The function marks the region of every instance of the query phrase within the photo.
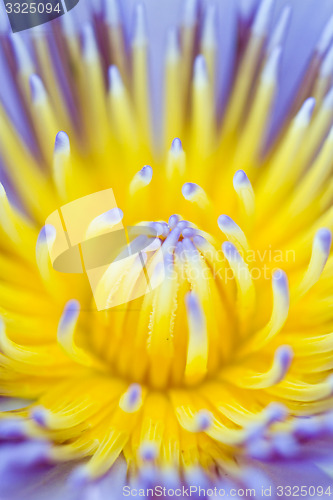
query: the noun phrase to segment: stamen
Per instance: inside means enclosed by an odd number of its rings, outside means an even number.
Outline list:
[[[194,292],[190,292],[186,295],[185,299],[187,314],[189,333],[187,352],[187,356],[185,372],[185,379],[187,383],[195,383],[203,379],[207,372],[208,352],[208,339],[206,325],[205,315],[199,300],[198,295]]]
[[[233,86],[233,91],[230,100],[225,120],[224,129],[225,139],[237,130],[244,113],[249,96],[251,87],[256,79],[256,73],[260,59],[262,55],[262,49],[266,38],[273,7],[274,0],[264,0],[259,6],[251,31],[252,35],[242,58],[239,70]]]
[[[47,95],[43,84],[39,76],[33,73],[30,77],[29,81],[30,85],[31,97],[33,102],[43,102],[47,99]]]
[[[151,225],[151,226],[155,232],[157,237],[162,237],[166,238],[167,237],[169,233],[169,229],[168,224],[163,221],[158,221],[160,222],[153,222]]]
[[[205,432],[203,431],[209,430],[212,425],[213,421],[213,417],[212,413],[205,409],[201,409],[195,414],[194,414],[193,418],[186,423],[186,428],[183,423],[183,427],[188,431],[194,433]]]
[[[49,413],[46,409],[41,406],[34,406],[30,412],[30,415],[36,424],[42,427],[48,427],[48,419]]]
[[[147,29],[146,24],[145,9],[143,4],[139,3],[136,7],[135,18],[135,25],[133,41],[134,44],[142,45],[146,45],[148,42]]]
[[[242,24],[244,23],[248,24],[253,14],[253,12],[255,8],[255,4],[251,4],[253,3],[246,1],[248,0],[239,0],[237,3],[237,14]]]
[[[85,352],[82,348],[78,347],[75,341],[74,336],[76,330],[80,309],[80,303],[76,300],[70,300],[66,305],[58,325],[57,338],[58,343],[70,358],[79,363],[90,367],[94,366],[100,368],[104,368],[103,364],[99,361],[94,359],[93,356]]]
[[[74,332],[76,327],[80,309],[79,303],[75,300],[70,300],[66,305],[58,326],[58,335],[57,333],[58,340],[64,348],[66,352],[71,352],[73,349],[73,338]]]
[[[83,25],[82,34],[82,57],[83,65],[81,101],[84,112],[85,126],[94,147],[100,149],[106,143],[109,127],[107,113],[105,103],[105,95],[104,78],[97,44],[93,28],[89,22]]]
[[[120,72],[127,85],[128,82],[128,74],[127,57],[126,53],[124,35],[119,6],[117,0],[104,0],[104,17],[107,28],[107,32],[110,50],[115,64],[120,70]]]
[[[124,411],[128,413],[137,412],[141,408],[142,404],[142,387],[138,384],[132,384],[128,389],[121,397],[119,403],[120,408]]]
[[[176,28],[172,28],[168,31],[167,44],[166,57],[166,61],[170,63],[175,63],[179,61],[180,57],[180,49],[178,37],[178,32]]]
[[[320,72],[320,76],[323,77],[327,77],[331,76],[333,68],[333,47],[331,47],[326,56],[321,67]]]
[[[202,35],[201,42],[201,52],[205,59],[207,66],[207,70],[209,79],[213,93],[214,95],[214,90],[216,71],[216,58],[217,44],[216,21],[216,10],[214,5],[208,5],[206,13],[204,19]]]
[[[115,131],[123,147],[129,148],[136,150],[138,146],[137,132],[135,122],[134,113],[128,92],[125,87],[118,69],[116,66],[110,66],[108,74],[109,78],[109,93],[110,117],[111,121],[114,121],[115,127]]]
[[[35,73],[36,69],[34,63],[30,54],[24,42],[20,33],[11,34],[9,36],[9,40],[13,51],[16,62],[17,68],[17,81],[25,103],[29,106],[30,98],[29,78],[31,74]]]
[[[0,441],[20,441],[25,439],[28,437],[27,428],[27,424],[24,420],[12,419],[6,418],[8,419],[2,419],[0,425]]]
[[[302,145],[296,162],[293,166],[292,172],[294,180],[302,172],[313,158],[327,133],[331,125],[333,116],[333,86],[324,99],[322,105],[315,116],[313,122],[307,131],[306,140]]]
[[[272,367],[266,372],[260,373],[255,369],[249,368],[247,369],[245,365],[240,369],[231,369],[222,374],[224,379],[225,375],[229,381],[244,389],[266,389],[275,385],[282,381],[285,377],[290,367],[293,356],[293,350],[288,346],[280,346],[275,352]],[[269,414],[270,419],[271,421],[271,414]]]
[[[289,413],[287,409],[283,404],[276,402],[272,402],[264,409],[265,417],[268,424],[268,425],[272,425],[273,423],[280,422],[286,419],[287,418]],[[293,353],[291,351],[290,356],[292,357]]]
[[[276,194],[284,188],[286,181],[295,177],[295,160],[304,142],[304,138],[309,126],[316,101],[312,98],[308,98],[303,104],[290,126],[282,143],[270,165],[267,175],[264,175],[256,192],[256,196],[258,201],[258,205],[265,205],[266,209],[276,201]]]
[[[210,84],[208,77],[206,62],[203,55],[196,56],[194,66],[193,89],[192,101],[193,142],[194,148],[200,154],[206,157],[211,150],[215,133],[213,108],[212,105],[212,94]]]
[[[183,120],[183,113],[182,90],[179,81],[181,73],[181,53],[178,38],[178,31],[175,29],[171,29],[168,33],[166,53],[166,61],[165,76],[166,80],[165,87],[166,91],[165,100],[165,136],[166,144],[168,144],[173,137],[180,134]]]
[[[142,443],[139,449],[139,455],[142,460],[150,462],[155,461],[158,456],[158,448],[156,442],[147,441],[143,443]]]
[[[5,190],[2,184],[0,182],[0,225],[2,229],[13,242],[19,242],[19,236],[18,231],[16,225],[14,213],[13,209],[9,201]]]
[[[333,126],[322,148],[313,164],[313,165],[301,180],[296,188],[289,206],[287,206],[285,211],[289,211],[287,216],[293,215],[295,216],[301,213],[309,203],[313,201],[320,191],[332,171],[333,166],[331,160],[333,153]]]
[[[194,68],[194,84],[199,88],[205,88],[207,84],[208,79],[206,63],[204,56],[200,55],[195,59]]]
[[[281,46],[285,39],[286,34],[290,20],[291,8],[288,4],[283,9],[269,41],[267,49],[267,54],[270,54],[276,47]]]
[[[79,49],[79,43],[77,35],[77,27],[73,16],[61,16],[60,19],[62,31],[63,31],[64,35],[69,43],[71,55],[75,54],[74,53],[78,54],[79,50],[73,50],[74,47],[78,49]]]
[[[323,271],[329,256],[332,240],[332,235],[330,230],[323,228],[317,232],[313,241],[312,254],[308,268],[302,280],[295,293],[295,297],[299,298],[305,295],[314,285],[319,279]]]
[[[166,168],[167,178],[172,179],[177,176],[177,175],[181,177],[185,174],[186,166],[186,156],[184,151],[182,147],[182,144],[179,138],[175,138],[172,142],[171,147],[168,153]]]
[[[310,97],[310,98],[306,99],[301,108],[294,119],[294,122],[295,128],[305,128],[309,125],[312,115],[316,102],[314,98]]]
[[[51,162],[52,152],[49,147],[49,141],[53,141],[59,129],[57,123],[57,119],[42,81],[38,75],[35,74],[31,75],[29,80],[32,103],[32,111],[33,119],[37,134],[40,147],[43,152],[45,159],[49,162]]]
[[[31,74],[35,72],[35,67],[26,45],[24,42],[20,33],[15,33],[15,35],[10,33],[9,39],[15,56],[19,74],[21,79],[26,78]],[[23,79],[21,82],[21,84],[23,83]],[[27,94],[24,96],[27,97]]]
[[[324,97],[328,91],[331,84],[331,77],[333,69],[333,46],[327,53],[320,67],[318,78],[316,80],[313,92],[313,95],[316,100],[317,104],[321,105],[322,101],[323,101]]]
[[[87,239],[108,233],[111,229],[122,221],[123,217],[123,211],[116,207],[98,216],[94,219],[92,221],[89,225],[86,232],[86,237]]]
[[[280,269],[273,274],[272,282],[273,296],[273,307],[271,317],[269,321],[265,327],[254,335],[250,342],[251,348],[257,351],[270,341],[281,329],[288,317],[290,301],[289,298],[289,288],[286,274]],[[247,347],[244,352],[250,352]]]
[[[212,424],[213,418],[212,414],[208,411],[203,409],[198,412],[195,416],[195,422],[194,426],[195,428],[194,432],[201,432],[205,431],[210,428]]]
[[[141,3],[137,5],[135,13],[135,23],[134,36],[132,45],[133,77],[132,75],[134,88],[133,89],[134,101],[137,119],[138,129],[139,133],[142,134],[142,139],[146,144],[149,140],[150,132],[150,108],[148,70],[148,58],[147,54],[148,42],[145,13],[144,7]]]
[[[197,0],[185,0],[184,4],[183,23],[184,26],[193,26],[196,24],[197,20],[197,16],[198,4]]]
[[[252,29],[252,34],[257,36],[262,37],[266,36],[271,18],[274,4],[274,0],[264,0],[260,5],[253,24]]]
[[[43,227],[39,233],[36,245],[36,260],[39,271],[44,281],[48,282],[50,279],[50,277],[52,266],[50,259],[50,249],[53,245],[55,241],[56,237],[56,230],[53,226],[48,224]]]
[[[333,393],[333,376],[329,375],[325,380],[311,384],[302,380],[298,380],[294,378],[284,380],[279,384],[269,389],[269,393],[275,396],[290,400],[294,402],[317,402],[331,397]]]
[[[216,50],[216,28],[215,24],[216,16],[216,9],[214,5],[208,5],[204,20],[203,27],[201,43],[201,47],[203,51],[207,49],[211,49]]]
[[[186,238],[192,238],[197,234],[195,228],[186,227],[182,232],[183,237]]]
[[[326,51],[333,38],[333,14],[329,19],[322,33],[318,42],[316,50],[321,57]]]
[[[222,246],[222,250],[227,260],[232,271],[237,284],[237,295],[240,324],[239,324],[241,336],[244,332],[247,328],[254,308],[255,300],[255,290],[251,276],[247,265],[235,246],[229,242],[224,242]]]
[[[172,391],[170,395],[174,408],[175,413],[179,423],[182,428],[190,432],[194,431],[195,416],[198,412],[198,409],[193,404],[192,398],[190,396],[187,391],[176,390],[178,391]],[[215,413],[214,417],[211,421],[211,425],[206,428],[207,435],[213,439],[224,444],[242,444],[248,436],[248,432],[243,429],[232,429],[228,427],[221,421],[219,421]]]
[[[182,193],[185,199],[192,202],[192,203],[196,203],[200,208],[205,209],[210,205],[210,202],[206,193],[198,184],[192,183],[188,182],[190,183],[185,183],[182,188]]]
[[[166,425],[167,400],[162,394],[150,392],[147,396],[142,413],[142,425],[140,434],[138,436],[138,442],[132,441],[132,444],[134,449],[134,453],[137,453],[137,448],[141,451],[146,451],[147,453],[143,453],[143,459],[145,455],[147,460],[153,460],[158,457],[163,439]]]
[[[271,441],[266,442],[263,440],[257,443],[253,443],[249,448],[249,452],[252,457],[259,460],[271,460],[275,458],[288,458],[295,457],[300,451],[299,445],[294,437],[288,433],[284,433],[280,432],[273,435]]]
[[[281,56],[281,47],[277,46],[271,53],[263,70],[261,77],[261,82],[269,85],[273,85],[276,83],[278,70]]]
[[[65,132],[61,131],[57,134],[55,141],[54,153],[57,154],[62,154],[68,156],[69,156],[70,152],[70,144],[68,135]]]
[[[260,82],[247,120],[240,139],[234,161],[235,167],[242,166],[248,168],[253,168],[253,164],[257,159],[260,152],[263,142],[262,142],[267,124],[268,117],[272,106],[276,91],[281,53],[281,49],[278,45],[270,54],[260,76]]]
[[[65,132],[61,131],[56,135],[53,157],[53,178],[59,194],[61,198],[65,199],[67,194],[68,184],[69,179],[70,181],[70,166],[69,162],[70,154],[70,144],[68,136]]]
[[[288,411],[286,407],[280,403],[272,402],[262,410],[259,415],[256,414],[254,423],[247,424],[247,443],[254,443],[258,440],[260,441],[262,437],[266,434],[268,429],[275,423],[279,422],[283,422],[289,415]]]
[[[220,215],[218,219],[218,225],[220,229],[226,236],[229,241],[235,245],[240,252],[247,251],[249,250],[249,245],[246,236],[242,230],[229,216],[225,215]]]
[[[181,36],[182,44],[182,58],[181,73],[182,77],[181,79],[182,85],[181,91],[182,98],[186,100],[183,103],[183,110],[185,111],[187,106],[186,97],[189,91],[192,73],[192,67],[197,31],[197,24],[198,4],[197,0],[186,0],[183,2],[184,8],[183,15]]]
[[[251,183],[246,174],[243,170],[238,170],[235,174],[233,180],[233,185],[236,192],[239,198],[240,203],[243,210],[247,217],[251,218],[254,214],[255,210],[255,197],[253,189]]]
[[[132,180],[130,184],[129,190],[131,195],[134,195],[137,191],[150,184],[151,180],[152,180],[153,172],[152,168],[148,165],[145,165],[141,170],[136,173]]]
[[[104,14],[103,18],[107,24],[113,27],[117,27],[121,24],[119,8],[117,0],[105,0],[104,3]]]
[[[180,220],[180,216],[176,214],[170,216],[168,224],[171,230],[174,229]]]

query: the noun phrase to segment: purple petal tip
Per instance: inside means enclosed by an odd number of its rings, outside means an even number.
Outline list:
[[[168,224],[171,230],[172,229],[176,226],[176,225],[180,219],[179,215],[175,214],[172,214],[169,219]]]
[[[68,151],[70,148],[70,144],[68,135],[63,131],[59,131],[56,136],[55,141],[55,151]]]
[[[240,257],[239,253],[237,249],[232,243],[228,242],[224,242],[222,246],[223,253],[224,253],[227,259],[236,259]]]
[[[198,185],[194,183],[188,182],[189,183],[185,183],[182,187],[182,193],[185,199],[189,199],[198,189]]]
[[[232,218],[227,215],[220,215],[218,218],[218,224],[220,228],[223,227],[229,227],[234,225]]]
[[[46,413],[43,407],[36,407],[34,408],[33,408],[30,414],[31,417],[39,426],[44,427],[46,426]]]
[[[73,299],[69,301],[68,301],[64,309],[63,314],[61,318],[59,326],[58,333],[65,332],[68,325],[75,322],[78,316],[80,309],[80,305],[78,301],[74,299]]]
[[[233,180],[234,187],[249,184],[249,180],[246,173],[242,170],[238,170],[234,175]]]
[[[182,143],[180,139],[178,138],[174,138],[172,142],[171,148],[174,153],[178,153],[182,151]]]
[[[200,431],[204,431],[208,429],[212,424],[212,420],[213,420],[212,416],[210,412],[204,409],[198,412],[196,416],[198,427]]]
[[[139,451],[140,457],[144,460],[148,461],[152,461],[156,459],[158,454],[157,446],[154,442],[150,442],[148,441],[143,443],[140,447]]]
[[[332,234],[330,230],[325,228],[321,228],[316,234],[316,238],[320,244],[321,247],[324,252],[328,254],[330,251],[331,246],[332,242]]]
[[[279,289],[284,290],[282,291],[288,292],[289,288],[287,275],[286,274],[283,270],[279,269],[273,273],[273,285],[275,285],[279,287]]]

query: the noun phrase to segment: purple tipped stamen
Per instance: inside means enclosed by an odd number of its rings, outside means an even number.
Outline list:
[[[224,242],[222,246],[222,249],[225,256],[228,260],[235,260],[240,259],[240,255],[236,247],[232,243],[228,242]]]
[[[233,183],[234,187],[246,187],[250,185],[250,182],[246,174],[243,170],[239,170],[234,174]]]
[[[34,74],[32,74],[29,79],[29,81],[31,96],[33,102],[45,99],[46,97],[46,92],[43,83],[41,79],[38,75]]]
[[[147,165],[145,165],[138,173],[140,178],[147,184],[148,184],[151,182],[153,174],[153,170],[151,166]]]
[[[218,224],[219,228],[223,231],[224,228],[229,227],[229,228],[234,226],[235,224],[231,217],[230,217],[226,215],[220,215],[218,218]]]
[[[173,139],[171,147],[172,152],[176,154],[179,153],[183,150],[182,145],[182,143],[180,139],[178,138],[174,138],[176,139]]]
[[[291,348],[292,347],[285,345],[287,346],[282,346],[278,348],[275,354],[275,358],[279,365],[281,370],[281,375],[279,379],[280,382],[285,376],[290,367],[293,357],[293,352]]]
[[[186,296],[185,295],[185,300],[187,312],[187,314],[191,316],[198,327],[198,330],[200,330],[200,325],[203,325],[204,321],[204,315],[200,301],[198,296],[197,293],[192,291],[193,292],[188,292]]]
[[[142,460],[149,461],[153,461],[157,458],[158,454],[158,452],[157,445],[153,442],[148,441],[143,443],[142,443],[139,450],[139,454]]]
[[[289,288],[288,279],[286,273],[280,269],[276,271],[275,271],[273,275],[273,286],[277,286],[279,289],[287,294],[289,294]]]
[[[194,195],[198,192],[200,188],[197,184],[189,182],[187,183],[185,183],[182,187],[182,193],[185,199],[187,200],[191,200]]]
[[[208,410],[202,409],[196,415],[195,419],[196,419],[197,429],[200,433],[210,428],[212,424],[213,419],[212,415]]]
[[[45,243],[50,246],[54,243],[56,236],[56,231],[55,227],[49,224],[46,224],[41,230],[38,236],[37,241],[37,248],[39,244],[45,244]]]
[[[180,219],[180,216],[176,214],[174,214],[170,216],[168,223],[169,227],[171,230],[176,226]]]
[[[60,320],[58,331],[59,333],[66,332],[68,326],[76,322],[77,319],[80,311],[80,305],[78,301],[74,299],[73,299],[69,301],[68,301],[64,309],[64,311]]]
[[[56,136],[54,150],[57,153],[69,153],[70,151],[70,143],[68,135],[63,131],[59,131]]]
[[[325,228],[322,228],[316,233],[315,240],[319,245],[323,252],[327,254],[327,257],[330,251],[332,242],[332,234],[330,230]]]

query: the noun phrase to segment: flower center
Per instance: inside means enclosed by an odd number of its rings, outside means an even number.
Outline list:
[[[154,244],[130,258],[127,263],[112,270],[112,264],[101,280],[109,308],[93,315],[93,352],[110,367],[112,373],[134,382],[146,384],[158,388],[183,385],[193,385],[214,374],[229,359],[233,348],[232,343],[233,320],[223,286],[225,260],[218,258],[218,252],[199,229],[175,215],[170,217],[169,224],[163,222],[151,223],[151,227],[157,232],[157,239],[150,239]],[[148,286],[143,286],[147,279]]]

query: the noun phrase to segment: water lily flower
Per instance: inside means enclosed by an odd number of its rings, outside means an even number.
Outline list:
[[[1,36],[3,75],[0,111],[0,152],[3,184],[0,190],[0,393],[3,401],[0,416],[0,497],[8,499],[117,499],[137,495],[211,497],[282,496],[324,497],[333,494],[331,478],[333,419],[333,257],[331,247],[333,224],[333,3],[325,1],[325,17],[316,2],[291,2],[290,6],[275,0],[200,3],[196,1],[129,3],[92,0],[42,27]],[[115,266],[109,260],[95,287],[106,306],[97,310],[87,273],[63,272],[56,268],[50,252],[62,234],[47,219],[56,210],[65,221],[64,206],[112,187],[117,205],[93,216],[83,209],[77,218],[88,218],[87,240],[101,237],[117,227],[148,228],[149,248]],[[154,29],[151,19],[181,15],[168,32]],[[133,296],[148,275],[153,287]],[[79,243],[76,248],[84,268],[85,258]],[[65,246],[71,232],[63,233]]]

